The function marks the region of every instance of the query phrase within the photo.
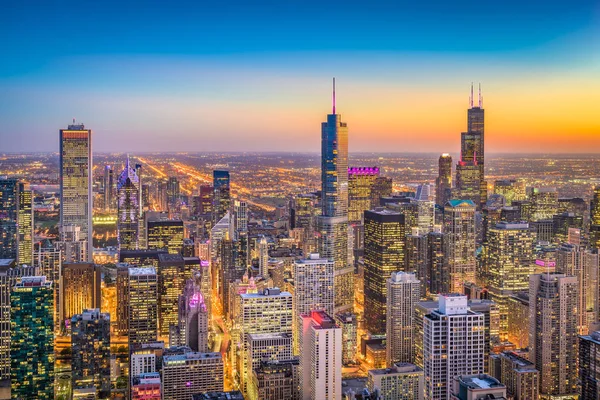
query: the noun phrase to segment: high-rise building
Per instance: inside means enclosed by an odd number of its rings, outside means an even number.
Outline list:
[[[500,222],[488,231],[488,240],[486,244],[486,259],[484,263],[486,268],[485,279],[489,286],[490,298],[499,306],[500,320],[500,340],[503,342],[508,340],[508,298],[516,292],[527,291],[529,286],[529,276],[535,272],[534,235],[527,223],[512,223]]]
[[[600,249],[600,186],[596,186],[593,191],[593,196],[590,205],[590,246],[596,249]]]
[[[351,312],[343,312],[335,315],[335,321],[342,331],[342,361],[343,365],[348,365],[356,362],[357,340],[357,316]]]
[[[34,218],[33,199],[33,193],[28,184],[21,182],[18,185],[18,206],[17,225],[18,223],[17,240],[18,247],[17,256],[17,261],[19,265],[25,264],[28,265],[32,265],[33,261]]]
[[[114,208],[115,188],[114,190],[115,185],[114,178],[114,169],[109,165],[104,166],[103,184],[104,196],[103,195],[104,209],[105,211],[109,211]]]
[[[444,205],[450,198],[450,192],[452,188],[452,158],[449,154],[445,153],[439,157],[438,166],[438,176],[436,180],[436,203],[439,205]]]
[[[452,400],[484,400],[488,399],[507,400],[507,390],[506,386],[495,378],[486,374],[477,374],[475,375],[464,375],[455,377],[451,383],[452,387],[452,393],[449,398]]]
[[[169,343],[171,347],[176,346],[188,346],[192,351],[199,352],[208,352],[208,315],[205,300],[200,288],[196,283],[194,279],[188,279],[182,293],[179,297],[178,304],[179,309],[178,314],[178,321],[177,325],[171,325],[169,334],[170,338]]]
[[[213,198],[213,225],[222,219],[229,210],[231,200],[230,179],[230,175],[229,171],[223,170],[213,170],[213,187],[214,191]]]
[[[10,355],[11,327],[11,317],[10,312],[11,302],[11,292],[13,288],[22,277],[27,276],[34,276],[39,273],[39,269],[31,266],[16,266],[15,259],[0,259],[0,381],[10,380],[10,371],[11,359]]]
[[[180,254],[183,248],[184,230],[183,221],[179,220],[153,220],[150,218],[147,222],[147,246],[149,250],[166,250],[171,254]]]
[[[520,180],[496,180],[494,183],[494,194],[502,195],[505,199],[505,206],[511,206],[513,201],[521,201],[526,200],[527,197],[524,182]]]
[[[269,256],[268,251],[269,249],[267,241],[265,236],[262,236],[258,245],[259,261],[259,275],[263,277],[268,277],[268,270]]]
[[[444,223],[443,227],[444,239],[444,255],[445,263],[448,269],[450,292],[461,293],[464,282],[475,282],[476,274],[476,260],[475,255],[476,247],[475,216],[476,204],[470,200],[449,200],[446,204],[444,210]]]
[[[128,340],[130,346],[143,343],[156,341],[158,330],[157,324],[158,314],[158,288],[157,275],[154,267],[129,267],[128,271],[127,294]]]
[[[163,400],[170,400],[191,399],[193,394],[216,391],[223,391],[224,385],[224,376],[223,361],[221,353],[205,353],[189,352],[184,354],[172,355],[163,357],[162,373],[163,385]]]
[[[158,271],[158,330],[160,338],[165,338],[169,336],[169,332],[170,326],[174,326],[178,324],[179,297],[182,293],[185,286],[186,280],[191,278],[191,270],[185,264],[184,258],[179,254],[164,254],[159,254]]]
[[[54,247],[61,252],[63,262],[70,263],[89,262],[90,256],[87,254],[89,249],[87,240],[82,240],[80,227],[75,225],[68,225],[60,228],[60,232],[61,240],[55,241],[54,243]]]
[[[246,388],[249,399],[261,399],[258,395],[258,387],[254,386],[253,378],[255,370],[259,368],[262,361],[286,361],[292,359],[292,335],[288,333],[261,333],[257,334],[247,334],[245,340],[247,344],[248,353],[246,369],[248,375],[246,379],[247,383]]]
[[[341,400],[342,392],[341,372],[342,366],[342,330],[337,326],[332,318],[322,311],[312,311],[311,313],[302,315],[303,327],[300,346],[301,350],[300,366],[301,374],[300,378],[301,398],[305,400],[317,399],[330,400]]]
[[[62,325],[60,322],[60,277],[62,274],[62,255],[60,250],[53,247],[48,247],[50,244],[42,242],[34,252],[33,264],[38,270],[37,275],[44,276],[49,280],[53,282],[54,300],[54,326],[58,334],[58,328]],[[33,276],[37,274],[29,274]]]
[[[59,306],[60,313],[59,316],[60,323],[64,325],[60,329],[65,330],[70,325],[71,319],[74,315],[81,314],[86,309],[93,309],[101,307],[101,270],[93,264],[89,263],[64,263],[62,266],[62,275],[60,279]]]
[[[506,385],[507,393],[509,396],[513,396],[514,400],[521,400],[538,399],[539,393],[539,372],[532,362],[511,351],[506,351],[491,356],[491,365],[490,374],[498,380]]]
[[[378,393],[379,399],[394,400],[403,400],[407,399],[416,400],[422,400],[424,389],[424,377],[422,369],[410,363],[396,363],[389,368],[368,370],[367,387],[370,394]]]
[[[398,362],[410,363],[414,363],[414,310],[416,305],[420,298],[420,282],[414,274],[401,272],[394,272],[387,281],[387,297],[386,338],[386,364],[391,367]]]
[[[556,256],[556,266],[555,271],[570,276],[576,276],[578,284],[578,302],[577,306],[578,326],[578,333],[581,335],[588,335],[591,324],[598,321],[599,315],[598,305],[599,300],[599,257],[598,252],[567,243],[563,243],[558,249]]]
[[[439,232],[430,232],[427,239],[428,247],[428,263],[429,293],[435,294],[442,293],[450,293],[450,278],[448,265],[446,264],[444,254],[444,234],[438,231]]]
[[[292,334],[292,295],[287,292],[282,292],[277,288],[269,288],[260,293],[248,293],[240,294],[240,307],[238,320],[239,325],[236,330],[235,334],[232,334],[232,340],[236,343],[241,343],[239,350],[240,354],[235,355],[237,371],[243,392],[247,391],[248,382],[247,377],[251,375],[247,369],[248,361],[248,347],[246,339],[248,334],[271,333],[283,333]]]
[[[372,209],[379,204],[374,204],[372,195],[374,186],[376,181],[379,177],[380,171],[379,167],[350,167],[348,170],[348,220],[350,224],[362,224],[363,216],[365,211]]]
[[[528,196],[531,201],[532,210],[531,219],[533,221],[552,219],[553,215],[558,214],[558,192],[556,187],[544,187],[540,188],[528,188]]]
[[[117,225],[119,250],[137,250],[139,246],[139,231],[141,203],[140,202],[140,181],[135,169],[130,166],[129,158],[128,156],[125,166],[118,179],[117,186],[117,196],[118,216]]]
[[[321,136],[321,216],[318,220],[318,231],[320,235],[319,253],[324,257],[334,261],[335,275],[335,306],[337,311],[343,311],[353,307],[354,292],[353,275],[353,267],[348,265],[348,133],[347,124],[341,121],[341,115],[335,113],[335,81],[334,79],[333,94],[333,112],[327,115],[327,121],[322,123]]]
[[[51,282],[46,280],[45,276],[23,277],[12,289],[10,310],[11,316],[11,335],[10,350],[11,368],[10,372],[11,380],[11,395],[13,399],[30,399],[49,400],[54,399],[54,344],[53,303],[54,295]]]
[[[485,333],[485,318],[483,314],[477,313],[469,309],[466,296],[455,294],[439,296],[439,308],[426,315],[423,319],[423,358],[425,378],[425,399],[432,400],[444,400],[449,399],[452,391],[452,382],[455,377],[465,375],[482,374],[484,369]]]
[[[79,261],[90,261],[93,254],[92,228],[93,186],[92,131],[85,128],[83,124],[76,125],[75,121],[66,129],[60,131],[60,217],[59,228],[61,236],[61,240],[65,240],[63,236],[65,227],[71,225],[79,227],[80,233],[79,239],[86,242],[87,246],[86,259]]]
[[[198,213],[201,215],[211,216],[212,219],[213,206],[214,192],[214,187],[210,185],[201,185],[199,188],[199,206]]]
[[[301,315],[309,313],[314,310],[322,310],[329,314],[334,312],[334,266],[333,262],[326,259],[320,258],[318,254],[311,254],[308,259],[299,260],[294,263],[294,268],[293,272],[294,280],[294,322],[295,341],[294,346],[296,350],[295,353],[299,355],[299,340],[302,327],[301,322]]]
[[[72,388],[94,388],[98,398],[106,398],[110,393],[110,315],[106,313],[100,313],[100,309],[88,309],[72,317],[71,324],[72,368]]]
[[[292,359],[283,361],[262,361],[259,367],[254,370],[253,377],[253,387],[256,388],[256,398],[266,400],[277,400],[282,399],[299,400],[300,396],[299,389],[300,389],[299,380],[299,360],[297,357]]]
[[[584,336],[580,336],[579,341],[579,380],[581,387],[581,393],[580,400],[596,400],[600,399],[600,331],[596,331]]]
[[[384,209],[371,211],[366,211],[364,215],[365,225],[364,266],[364,288],[365,300],[364,313],[365,327],[371,334],[384,334],[386,329],[386,316],[387,280],[393,272],[405,270],[405,237],[404,214]]]
[[[419,228],[412,228],[412,232],[406,235],[406,271],[409,272],[414,273],[421,283],[421,298],[426,298],[429,291],[429,284],[431,280],[430,276],[431,268],[430,270],[429,249],[429,235],[420,231]]]
[[[15,179],[2,179],[0,182],[0,258],[5,259],[17,259],[18,255],[18,215],[19,203],[18,188],[19,182]]]
[[[162,389],[160,373],[156,372],[144,373],[133,378],[131,390],[131,400],[162,400]]]
[[[179,180],[175,177],[169,177],[166,185],[166,189],[167,203],[169,210],[176,208],[179,202],[180,198],[180,185]]]
[[[578,294],[578,283],[576,277],[558,273],[546,273],[531,276],[529,293],[530,307],[530,322],[529,357],[540,372],[540,396],[545,399],[554,396],[578,396],[578,373],[577,369],[578,347],[578,320],[577,316]]]

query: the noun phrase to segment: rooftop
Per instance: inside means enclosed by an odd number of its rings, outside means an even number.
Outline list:
[[[129,276],[139,276],[152,275],[156,275],[156,271],[154,267],[130,267],[128,270]]]
[[[457,378],[460,382],[466,386],[471,389],[480,389],[501,388],[505,386],[492,376],[485,374],[478,374],[480,375],[475,375],[461,376]]]

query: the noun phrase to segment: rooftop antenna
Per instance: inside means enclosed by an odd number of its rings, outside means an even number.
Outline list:
[[[482,108],[483,102],[483,100],[481,92],[481,83],[479,83],[479,108]]]
[[[335,77],[333,77],[333,114],[336,114],[336,105],[335,88]]]
[[[470,102],[470,106],[472,109],[474,101],[473,90],[473,81],[471,84]]]

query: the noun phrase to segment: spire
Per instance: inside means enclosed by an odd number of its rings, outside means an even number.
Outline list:
[[[483,102],[483,100],[481,92],[481,83],[479,83],[479,108],[482,108]]]
[[[333,114],[336,114],[336,104],[335,87],[335,77],[333,77]]]
[[[474,99],[473,92],[473,81],[471,84],[471,85],[470,102],[469,100],[470,104],[470,108],[473,108]]]

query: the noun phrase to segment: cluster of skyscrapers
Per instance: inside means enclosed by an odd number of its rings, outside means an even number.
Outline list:
[[[333,109],[321,126],[321,188],[317,192],[294,194],[276,224],[253,220],[252,204],[233,192],[229,170],[214,170],[211,183],[198,186],[184,201],[178,176],[155,181],[127,157],[120,173],[109,166],[102,168],[100,204],[93,207],[92,131],[74,123],[60,133],[60,232],[55,242],[34,244],[33,192],[26,183],[15,179],[0,179],[0,379],[9,383],[12,399],[212,399],[422,399],[435,400],[458,399],[599,399],[600,381],[600,188],[596,188],[589,206],[583,198],[561,198],[552,187],[528,188],[519,180],[486,181],[485,171],[484,113],[481,89],[476,105],[472,87],[466,131],[461,134],[461,157],[454,167],[450,154],[440,155],[436,184],[419,186],[413,191],[397,192],[378,166],[349,166],[347,125],[335,109],[335,80]],[[120,262],[103,266],[94,264],[92,215],[95,208],[115,214]],[[359,376],[367,378],[361,390],[350,389],[344,379]]]

